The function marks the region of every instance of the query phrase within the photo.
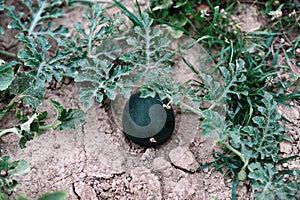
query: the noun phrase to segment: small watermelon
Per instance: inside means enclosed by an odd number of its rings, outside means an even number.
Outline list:
[[[166,141],[170,138],[174,130],[175,124],[175,118],[174,113],[172,108],[168,109],[164,108],[163,105],[168,103],[167,100],[163,101],[158,97],[158,95],[153,98],[152,97],[142,98],[140,96],[141,92],[136,92],[138,93],[133,94],[127,102],[124,108],[122,120],[123,131],[127,138],[132,141],[142,146],[148,147],[152,147],[160,145]]]

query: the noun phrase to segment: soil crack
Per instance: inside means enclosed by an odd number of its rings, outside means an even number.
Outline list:
[[[177,166],[171,162],[171,166],[175,167],[174,168],[182,171],[189,174],[195,174],[196,173],[196,169],[195,171],[191,171],[178,166]]]
[[[86,166],[87,160],[88,160],[87,155],[87,151],[85,145],[85,135],[86,135],[85,131],[85,127],[86,123],[81,126],[82,136],[81,146],[83,154],[83,164],[81,172],[83,172]]]
[[[76,192],[75,182],[73,183],[72,184],[72,189],[75,196],[76,196],[77,200],[81,200],[81,199],[80,195]]]

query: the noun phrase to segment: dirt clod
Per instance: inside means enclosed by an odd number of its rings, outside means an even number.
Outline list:
[[[169,157],[171,161],[175,166],[187,171],[194,172],[195,170],[199,165],[195,159],[195,158],[191,151],[184,147],[178,147],[174,149],[169,153]]]
[[[74,184],[75,191],[74,191],[80,198],[81,199],[89,200],[93,200],[97,199],[97,197],[95,192],[93,188],[83,182],[79,182]]]
[[[288,154],[292,153],[292,145],[288,142],[284,141],[280,143],[280,152]]]

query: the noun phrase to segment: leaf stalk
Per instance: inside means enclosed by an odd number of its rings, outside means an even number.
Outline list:
[[[18,99],[19,95],[15,96],[7,105],[3,110],[6,111],[8,111],[14,104],[18,102]],[[5,114],[0,114],[0,120],[3,118]]]
[[[3,50],[0,50],[0,53],[8,56],[17,58],[17,55],[14,53]]]
[[[239,151],[232,147],[229,143],[222,140],[218,140],[217,143],[218,143],[225,146],[227,148],[235,154],[239,156],[243,162],[244,164],[242,168],[242,169],[246,169],[247,165],[248,167],[249,162],[248,158],[247,160],[246,158],[244,154],[243,154]]]
[[[194,108],[191,106],[190,106],[187,104],[183,102],[181,102],[180,105],[181,105],[185,108],[193,112],[194,113],[199,115],[200,117],[204,117],[204,116],[201,110]]]

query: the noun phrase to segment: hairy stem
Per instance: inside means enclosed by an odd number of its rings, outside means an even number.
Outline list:
[[[234,148],[228,143],[222,140],[219,140],[216,142],[223,145],[235,154],[239,156],[244,163],[243,169],[245,169],[247,166],[249,162],[250,161],[246,159],[244,154],[243,154],[239,151]]]
[[[201,110],[194,108],[185,103],[181,102],[180,105],[181,105],[185,108],[191,111],[196,114],[197,114],[202,117],[204,117],[204,116]]]
[[[147,67],[150,67],[150,42],[151,42],[149,38],[150,36],[149,37],[150,31],[148,27],[146,29],[146,47],[145,47],[146,49],[146,53]]]

